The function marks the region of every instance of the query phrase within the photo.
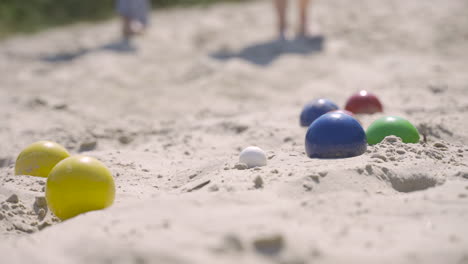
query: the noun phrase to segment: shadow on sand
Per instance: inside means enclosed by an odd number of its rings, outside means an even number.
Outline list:
[[[220,60],[228,60],[234,58],[240,58],[261,66],[266,66],[270,64],[279,57],[284,54],[300,54],[305,55],[319,52],[323,50],[325,39],[323,36],[312,36],[314,37],[303,38],[299,38],[291,40],[277,40],[254,44],[245,48],[239,52],[221,51],[216,52],[210,55],[213,58]]]
[[[55,63],[71,61],[80,57],[88,54],[94,52],[105,50],[113,51],[119,53],[132,53],[136,52],[136,48],[130,41],[126,40],[120,40],[118,41],[112,42],[108,44],[91,49],[81,49],[77,51],[71,52],[66,52],[49,55],[41,57],[40,56],[40,60],[48,62]]]

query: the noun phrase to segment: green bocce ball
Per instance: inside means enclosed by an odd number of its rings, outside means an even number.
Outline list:
[[[369,145],[379,144],[385,137],[393,135],[401,138],[403,143],[418,143],[420,138],[419,132],[414,125],[413,125],[407,120],[403,118],[395,116],[387,116],[379,119],[373,122],[368,128],[366,132],[367,140]]]

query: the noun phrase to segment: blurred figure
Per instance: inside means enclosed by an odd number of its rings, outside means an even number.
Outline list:
[[[149,22],[148,15],[150,8],[150,4],[148,0],[117,0],[116,3],[117,11],[120,15],[122,19],[122,35],[125,40],[129,40],[132,36],[143,33]]]
[[[287,0],[275,0],[275,5],[278,18],[278,31],[279,37],[282,41],[286,39],[285,32],[287,27],[286,14],[288,2]],[[308,12],[309,0],[297,0],[298,4],[299,12],[299,21],[297,31],[297,36],[301,38],[301,37],[305,37],[308,33],[307,25],[308,19]]]

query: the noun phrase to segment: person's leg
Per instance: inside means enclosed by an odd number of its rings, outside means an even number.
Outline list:
[[[297,31],[298,36],[306,36],[308,32],[308,28],[307,30],[308,24],[308,14],[309,0],[299,0],[299,20],[298,33]]]
[[[133,34],[132,26],[131,24],[132,22],[130,18],[123,16],[121,16],[122,26],[122,35],[124,39],[130,39]]]
[[[277,20],[278,26],[278,32],[279,36],[281,39],[285,39],[285,32],[287,24],[286,20],[287,0],[275,0],[275,5],[277,14],[278,22]]]
[[[131,23],[132,29],[134,34],[143,34],[148,24],[149,20],[149,18],[150,4],[148,0],[132,0],[132,25]]]

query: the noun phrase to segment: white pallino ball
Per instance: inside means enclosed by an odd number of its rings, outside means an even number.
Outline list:
[[[267,164],[267,159],[266,154],[261,148],[253,146],[250,146],[246,148],[240,153],[239,162],[245,164],[249,167],[248,168],[264,166]]]

